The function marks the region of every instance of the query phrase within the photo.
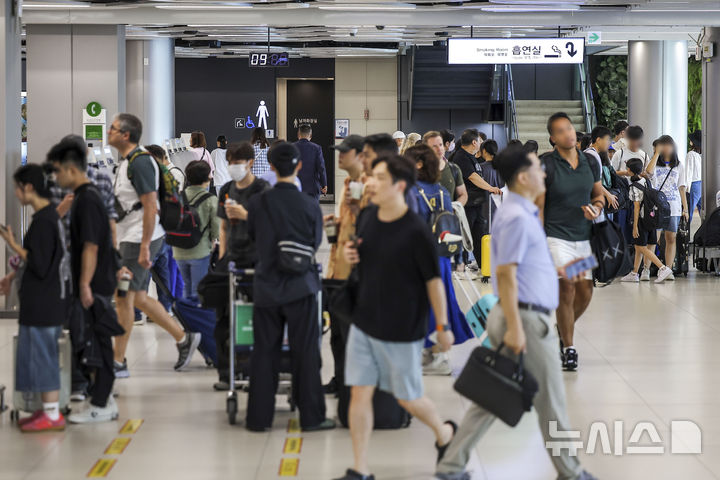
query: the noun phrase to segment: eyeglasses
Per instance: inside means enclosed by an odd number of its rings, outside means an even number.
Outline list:
[[[126,131],[114,126],[112,123],[109,128],[109,131],[117,131],[123,133]]]

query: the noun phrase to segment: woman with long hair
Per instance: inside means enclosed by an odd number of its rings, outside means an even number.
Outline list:
[[[400,149],[400,155],[404,155],[405,152],[410,148],[415,146],[417,142],[421,140],[421,135],[414,132],[407,135]]]
[[[684,165],[679,160],[675,143],[671,136],[665,134],[653,142],[654,154],[646,168],[646,172],[650,177],[654,188],[661,190],[665,195],[670,205],[671,222],[664,231],[665,245],[665,264],[672,265],[674,261],[676,250],[676,237],[681,217],[687,221],[689,219],[686,192],[687,184]],[[655,245],[647,245],[651,251],[655,249]],[[670,273],[669,280],[674,280],[674,276]]]
[[[433,211],[443,211],[453,212],[450,194],[439,182],[441,174],[439,158],[429,146],[423,144],[406,149],[405,157],[413,161],[418,169],[417,183],[407,192],[410,199],[408,206],[430,224]],[[448,322],[455,337],[455,344],[460,344],[474,336],[457,301],[452,279],[451,257],[439,256],[439,263],[441,275],[445,288],[447,303]],[[428,335],[425,342],[423,373],[427,375],[448,375],[451,373],[448,354],[436,351],[435,344],[429,340],[430,336],[436,329],[434,313],[430,312],[428,327]]]
[[[255,176],[259,177],[270,171],[270,167],[267,156],[270,145],[266,136],[265,128],[257,127],[252,132],[251,143],[253,146],[255,153],[255,160],[252,167],[252,172]]]

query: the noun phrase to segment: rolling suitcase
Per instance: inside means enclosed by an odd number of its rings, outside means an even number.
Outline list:
[[[488,283],[492,274],[491,259],[491,231],[493,203],[493,199],[489,198],[487,203],[488,207],[488,230],[488,234],[482,236],[481,241],[481,247],[480,272],[482,276],[482,283]]]
[[[214,336],[214,331],[216,320],[216,314],[214,310],[203,308],[195,301],[175,297],[158,274],[154,267],[151,267],[151,275],[159,291],[169,297],[172,301],[172,309],[177,319],[186,331],[191,332],[197,332],[201,334],[201,339],[198,350],[203,357],[208,366],[214,366],[217,362],[217,348]]]
[[[675,263],[673,267],[673,272],[676,276],[681,274],[686,277],[687,277],[689,270],[689,249],[690,235],[688,222],[681,216],[676,239],[676,254]]]
[[[464,295],[470,306],[466,314],[466,319],[470,327],[475,335],[485,346],[490,347],[488,336],[486,329],[488,315],[499,299],[494,294],[487,294],[482,297],[473,282],[468,276],[468,272],[466,270],[466,276],[471,287],[475,294],[476,301],[474,301],[468,292],[462,281],[458,280],[457,283]]]
[[[72,410],[69,408],[72,383],[71,378],[72,344],[71,344],[69,331],[63,330],[58,340],[60,377],[59,409],[65,416]],[[33,413],[38,410],[42,409],[42,401],[40,392],[23,392],[15,391],[13,397],[13,409],[10,414],[13,421],[18,421],[20,412]],[[17,357],[17,334],[13,339],[13,356],[14,362]]]

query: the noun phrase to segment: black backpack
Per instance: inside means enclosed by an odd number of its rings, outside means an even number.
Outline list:
[[[444,200],[443,189],[440,190],[440,208],[433,207],[425,194],[424,190],[418,187],[418,191],[431,213],[429,223],[430,228],[433,235],[436,240],[438,255],[445,257],[452,257],[457,254],[462,245],[462,233],[459,220],[453,212],[444,209]],[[444,241],[443,237],[447,234],[455,235],[461,238],[455,241]]]
[[[700,246],[713,247],[720,246],[720,208],[716,208],[712,213],[710,213],[694,235],[693,242],[695,246]]]
[[[184,206],[181,212],[178,228],[171,230],[166,230],[166,243],[171,246],[185,249],[189,249],[198,245],[209,227],[211,220],[202,228],[199,215],[198,208],[204,201],[213,196],[211,193],[207,192],[197,197],[193,203],[189,203],[186,192],[182,191],[181,196]]]
[[[607,210],[608,213],[615,213],[628,207],[630,203],[629,196],[629,183],[625,178],[621,177],[615,172],[614,168],[610,167],[611,181],[612,187],[607,190],[617,198],[618,208],[614,209],[608,203]]]
[[[638,182],[633,182],[630,186],[642,190],[644,194],[641,206],[643,209],[643,216],[640,221],[644,229],[649,231],[654,230],[664,230],[669,226],[671,215],[670,205],[664,193],[661,191],[671,172],[674,167],[672,167],[658,190],[650,186],[644,186]]]

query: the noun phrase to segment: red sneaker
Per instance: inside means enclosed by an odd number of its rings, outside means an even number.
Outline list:
[[[25,433],[34,433],[48,431],[64,431],[66,423],[64,417],[61,413],[57,421],[52,421],[43,411],[36,419],[30,422],[26,423],[21,427],[21,431]]]
[[[40,410],[35,411],[31,416],[21,419],[18,420],[18,426],[21,427],[26,424],[37,419],[40,415],[44,413],[42,409],[38,409]]]

